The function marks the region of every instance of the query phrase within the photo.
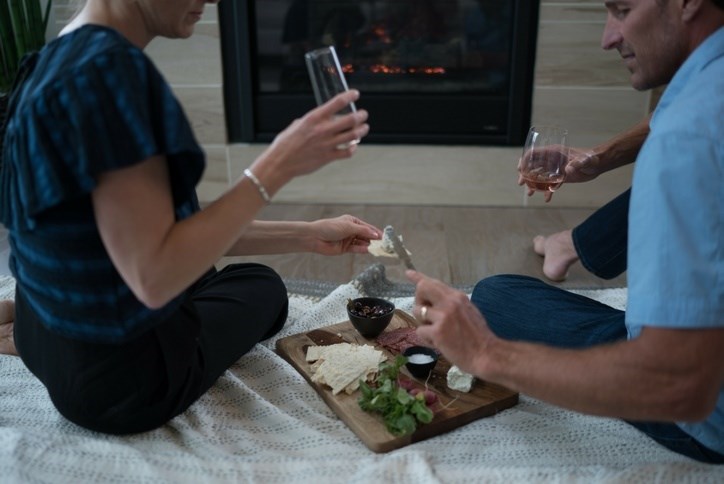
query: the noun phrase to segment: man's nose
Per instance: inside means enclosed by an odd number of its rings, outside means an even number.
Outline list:
[[[609,50],[614,48],[622,42],[622,36],[620,32],[620,23],[609,14],[603,31],[601,42],[601,47],[605,50]]]

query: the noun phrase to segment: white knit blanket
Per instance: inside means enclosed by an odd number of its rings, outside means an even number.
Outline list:
[[[0,356],[0,482],[19,483],[186,483],[247,482],[270,483],[363,483],[552,482],[724,482],[724,466],[705,465],[672,453],[621,421],[583,415],[554,407],[521,394],[519,404],[494,416],[484,418],[453,431],[385,454],[373,454],[335,415],[298,372],[273,352],[276,339],[346,320],[345,300],[367,294],[386,295],[402,310],[412,309],[411,287],[386,280],[383,266],[376,264],[348,284],[333,288],[320,283],[289,281],[291,305],[288,323],[280,335],[259,345],[224,373],[215,386],[186,412],[158,430],[134,436],[118,437],[89,432],[64,420],[53,407],[42,385],[27,371],[18,357]],[[588,296],[622,309],[625,305],[626,289],[584,291]],[[0,277],[0,297],[13,297],[13,280]]]

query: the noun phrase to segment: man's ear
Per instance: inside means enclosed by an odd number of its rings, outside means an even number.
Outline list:
[[[690,22],[702,9],[704,3],[709,0],[678,0],[680,3],[682,11],[682,22]]]

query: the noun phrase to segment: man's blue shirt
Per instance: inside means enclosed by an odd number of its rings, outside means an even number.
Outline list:
[[[626,322],[630,338],[638,337],[643,326],[681,329],[724,328],[724,232],[723,227],[724,193],[724,28],[720,28],[695,50],[678,71],[665,91],[651,120],[651,131],[637,159],[634,175],[629,217],[628,265],[628,299]],[[679,423],[682,429],[708,447],[724,454],[724,389],[721,389],[715,411],[702,423]]]

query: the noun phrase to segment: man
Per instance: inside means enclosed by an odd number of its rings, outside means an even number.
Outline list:
[[[602,39],[603,49],[618,49],[631,75],[631,84],[638,90],[669,84],[650,122],[651,130],[638,156],[632,186],[628,232],[628,305],[625,313],[525,276],[497,276],[480,281],[473,292],[471,304],[465,294],[410,270],[407,276],[417,285],[415,314],[424,322],[417,333],[463,370],[550,403],[586,413],[622,418],[672,450],[704,462],[724,463],[724,224],[723,216],[724,138],[721,134],[724,108],[724,0],[608,0],[608,16]]]

